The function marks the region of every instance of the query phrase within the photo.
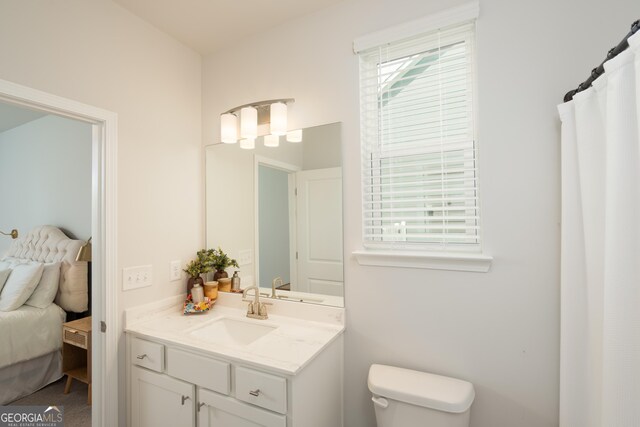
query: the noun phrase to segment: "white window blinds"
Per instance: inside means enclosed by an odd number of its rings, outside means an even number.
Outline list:
[[[477,148],[474,129],[474,21],[368,49],[360,53],[361,139],[363,163],[363,234],[365,247],[424,248],[438,250],[460,250],[478,251],[480,247],[477,166]]]

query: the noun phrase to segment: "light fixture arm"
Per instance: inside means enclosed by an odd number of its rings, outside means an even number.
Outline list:
[[[289,104],[295,102],[295,98],[283,98],[281,99],[276,99],[254,102],[238,106],[226,111],[221,114],[235,114],[239,112],[242,108],[249,107],[253,107],[257,109],[268,108],[271,104],[280,102],[285,104]]]
[[[17,239],[19,234],[17,229],[12,229],[10,233],[7,233],[0,231],[0,234],[4,235],[11,236],[12,239]]]

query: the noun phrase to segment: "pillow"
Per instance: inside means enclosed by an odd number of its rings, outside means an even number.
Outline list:
[[[43,264],[20,264],[15,266],[10,274],[0,295],[0,311],[12,311],[22,306],[34,291],[42,275],[44,267]]]
[[[26,264],[31,263],[32,261],[25,259],[16,258],[12,257],[6,257],[1,260],[0,261],[0,269],[8,268],[11,269],[17,265],[20,264]]]
[[[43,309],[48,307],[54,300],[56,296],[59,284],[60,274],[60,262],[44,264],[42,276],[33,293],[24,304]]]
[[[11,269],[17,263],[11,259],[2,259],[4,260],[0,260],[0,270],[7,269]]]
[[[11,272],[11,269],[0,266],[0,293]]]

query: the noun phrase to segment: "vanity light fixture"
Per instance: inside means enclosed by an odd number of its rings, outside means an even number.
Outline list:
[[[268,135],[264,135],[264,145],[267,147],[278,147],[279,145],[279,138],[281,138],[277,135],[272,134]]]
[[[255,139],[251,138],[240,139],[240,148],[245,149],[254,149],[255,147]]]
[[[302,129],[297,129],[299,130],[294,130],[287,133],[287,137],[286,138],[288,142],[297,143],[302,142]]]
[[[287,131],[287,105],[282,102],[275,102],[270,105],[270,127],[271,135],[279,136],[286,135]]]
[[[287,135],[287,104],[295,101],[291,98],[285,99],[278,99],[263,101],[242,105],[227,111],[220,116],[221,132],[221,140],[223,143],[230,144],[236,143],[240,139],[245,148],[253,148],[256,141],[248,142],[258,137],[258,126],[263,125],[269,125],[268,135],[278,136]],[[269,145],[264,144],[268,146],[279,146],[274,138],[270,138]],[[245,140],[244,144],[241,140]]]
[[[248,107],[243,107],[240,111],[240,137],[244,139],[255,139],[258,135],[258,116],[257,109],[251,106],[246,106]]]
[[[238,119],[236,115],[230,113],[226,113],[221,115],[221,142],[228,144],[233,144],[237,142],[238,138]]]
[[[7,233],[0,231],[0,234],[8,236],[11,236],[12,239],[17,239],[18,237],[18,231],[17,229],[13,229],[8,233]]]

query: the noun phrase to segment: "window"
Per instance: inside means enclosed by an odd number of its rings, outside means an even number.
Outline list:
[[[366,248],[474,252],[480,252],[480,234],[477,167],[477,145],[474,126],[474,21],[467,22],[364,49],[358,52],[360,60],[361,127],[363,210],[363,243]]]

